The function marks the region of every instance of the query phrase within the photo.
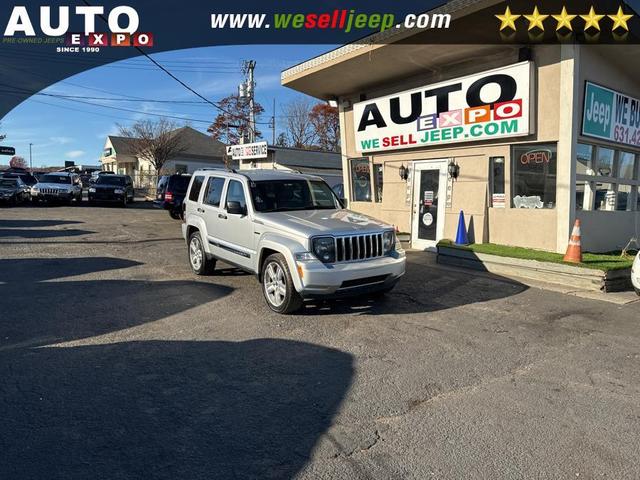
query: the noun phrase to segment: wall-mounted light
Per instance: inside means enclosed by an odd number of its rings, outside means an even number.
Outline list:
[[[448,165],[448,173],[451,178],[456,179],[458,178],[459,174],[459,167],[454,161],[452,159]]]
[[[338,106],[338,98],[336,97],[330,98],[332,99],[327,100],[327,104],[331,107],[333,108],[337,108]]]
[[[399,169],[399,175],[401,179],[401,180],[406,181],[408,178],[408,169],[402,164]]]

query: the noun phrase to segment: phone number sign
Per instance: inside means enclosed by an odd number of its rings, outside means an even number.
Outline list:
[[[582,129],[582,135],[603,139],[625,145],[640,146],[640,100],[587,81],[585,89]]]

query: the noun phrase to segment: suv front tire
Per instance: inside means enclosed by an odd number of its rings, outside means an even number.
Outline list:
[[[188,248],[189,262],[193,271],[197,275],[204,275],[211,274],[215,268],[216,260],[208,257],[202,243],[202,239],[199,231],[195,231],[190,235],[189,240]]]
[[[277,253],[269,256],[264,262],[262,272],[262,289],[265,300],[270,309],[277,313],[284,314],[290,314],[297,310],[301,307],[303,302],[301,297],[294,287],[293,280],[286,261],[282,254]]]

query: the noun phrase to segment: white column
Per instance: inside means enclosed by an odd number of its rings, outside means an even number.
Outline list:
[[[557,188],[556,199],[557,221],[557,234],[556,251],[563,254],[566,250],[572,226],[575,220],[576,160],[577,139],[580,122],[580,105],[578,105],[579,85],[579,61],[580,45],[562,44],[560,64],[559,133],[557,152]]]

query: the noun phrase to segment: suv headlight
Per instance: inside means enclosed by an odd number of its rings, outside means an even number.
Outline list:
[[[116,194],[120,194],[124,193],[124,190],[122,189],[114,189],[114,193]]]
[[[332,263],[336,261],[336,256],[335,241],[333,237],[317,237],[312,240],[312,252],[318,259],[324,263]]]
[[[94,193],[96,192],[96,188],[94,187],[90,187],[88,190],[89,193]]]
[[[383,234],[383,250],[384,254],[388,254],[388,253],[392,252],[395,246],[395,232],[391,231],[385,231]]]

